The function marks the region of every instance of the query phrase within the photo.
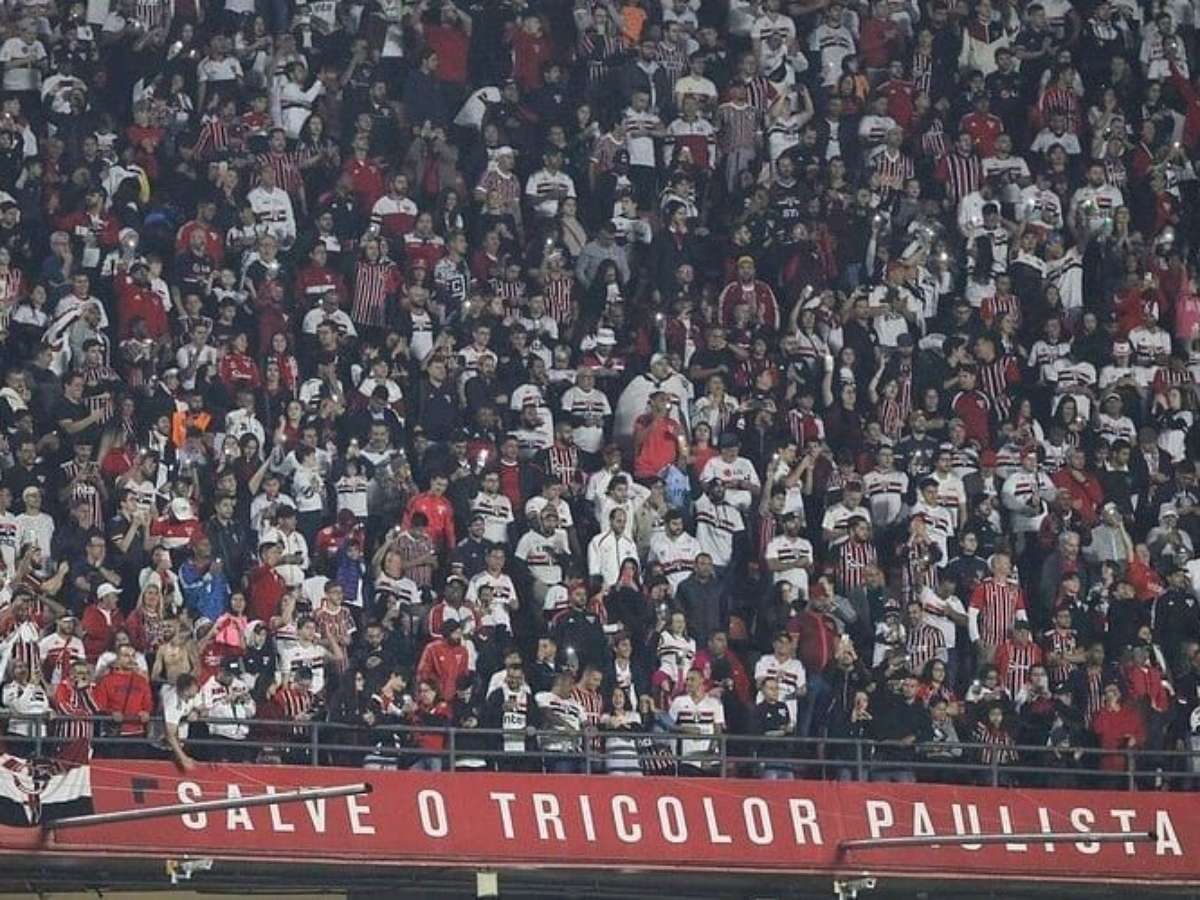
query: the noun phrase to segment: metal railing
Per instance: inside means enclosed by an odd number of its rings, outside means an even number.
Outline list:
[[[635,732],[586,729],[581,732],[419,726],[387,724],[369,727],[321,720],[233,719],[205,718],[209,736],[190,735],[185,744],[189,752],[202,759],[270,762],[316,766],[335,765],[441,770],[502,769],[590,774],[639,771],[649,774],[696,774],[714,777],[834,779],[852,781],[906,780],[998,786],[1200,790],[1200,750],[1104,749],[1084,746],[1002,745],[968,742],[913,743],[830,737],[783,737],[734,734],[705,735],[659,730]],[[5,741],[17,755],[50,756],[79,738],[62,734],[64,721],[80,721],[79,717],[18,715],[0,711],[0,722],[9,722]],[[133,759],[169,756],[163,743],[161,718],[147,723],[145,735],[106,733],[122,724],[111,717],[95,716],[91,743],[98,755]],[[213,734],[213,727],[236,726],[249,729],[243,740]],[[523,749],[506,749],[505,744],[519,744]]]

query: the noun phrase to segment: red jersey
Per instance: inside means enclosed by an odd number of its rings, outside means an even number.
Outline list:
[[[514,28],[510,39],[513,55],[513,77],[523,94],[542,86],[542,66],[552,57],[552,48],[549,38],[545,33],[535,36],[522,28]]]
[[[435,74],[439,80],[458,85],[466,85],[469,37],[462,29],[452,25],[425,25],[423,31],[426,47],[437,52],[438,64]]]
[[[383,171],[375,162],[369,159],[359,159],[351,157],[343,166],[343,171],[350,176],[351,188],[355,194],[362,209],[371,210],[376,202],[385,192],[385,181]]]
[[[81,620],[81,627],[84,633],[83,642],[87,660],[94,665],[100,655],[111,647],[112,639],[116,632],[124,628],[125,620],[119,609],[104,611],[98,604],[92,603],[85,608]]]
[[[425,514],[428,520],[427,533],[439,551],[448,551],[456,545],[456,539],[453,507],[447,497],[425,492],[415,496],[410,500],[403,519],[403,528],[407,530],[410,526],[412,514],[419,511]]]
[[[999,118],[991,114],[970,113],[962,118],[960,122],[960,130],[970,133],[975,142],[976,153],[983,158],[993,155],[996,140],[1004,131],[1003,123]]]
[[[144,735],[147,727],[140,719],[140,713],[150,714],[153,710],[153,698],[149,682],[142,672],[114,670],[108,672],[93,689],[92,696],[101,711],[109,714],[116,713],[121,714],[120,735]]]
[[[913,82],[903,80],[889,79],[879,86],[878,92],[887,99],[887,114],[907,133],[912,123],[914,114],[914,99],[916,92],[916,88]]]
[[[675,461],[678,455],[679,439],[682,433],[682,429],[678,422],[668,416],[655,420],[651,414],[647,413],[637,419],[634,431],[641,436],[634,463],[634,475],[638,478],[648,478],[658,475],[661,470]]]
[[[953,399],[952,406],[955,415],[963,422],[968,440],[976,441],[981,448],[987,448],[991,444],[990,425],[991,404],[985,394],[977,390],[959,392]]]

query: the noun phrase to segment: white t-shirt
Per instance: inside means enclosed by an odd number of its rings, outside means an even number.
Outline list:
[[[698,701],[693,700],[689,694],[677,696],[673,701],[668,711],[668,717],[674,726],[690,726],[697,727],[702,735],[714,735],[725,726],[724,708],[721,702],[710,696],[706,695]],[[682,757],[706,757],[717,752],[717,742],[709,740],[686,738],[680,741],[680,753]],[[716,764],[715,758],[710,764]]]
[[[188,736],[189,726],[188,716],[201,708],[201,697],[199,693],[187,700],[181,700],[174,685],[168,684],[163,686],[160,693],[161,703],[165,724],[175,726],[178,737],[181,742],[186,740]]]
[[[766,559],[784,562],[801,562],[811,566],[813,561],[813,549],[810,541],[803,537],[790,537],[785,534],[780,534],[773,538],[768,545],[765,552]],[[809,583],[808,569],[799,567],[773,572],[773,582],[777,584],[785,582],[794,586],[803,596],[807,596]]]
[[[4,66],[3,87],[10,91],[36,91],[40,89],[42,73],[31,64],[44,59],[48,56],[43,45],[37,39],[27,44],[21,37],[11,37],[0,46],[0,61]],[[31,65],[20,64],[13,65],[16,60],[25,61]]]
[[[296,666],[307,665],[312,671],[311,692],[318,695],[325,688],[325,665],[327,654],[325,647],[315,642],[306,645],[297,640],[279,643],[277,648],[278,666],[278,675],[281,683],[286,684]]]

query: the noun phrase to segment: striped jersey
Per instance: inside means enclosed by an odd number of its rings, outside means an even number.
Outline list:
[[[993,578],[986,578],[977,585],[970,598],[969,609],[978,610],[977,626],[980,642],[997,648],[1005,641],[1012,626],[1020,613],[1023,618],[1026,606],[1023,590],[1016,583],[998,582]]]

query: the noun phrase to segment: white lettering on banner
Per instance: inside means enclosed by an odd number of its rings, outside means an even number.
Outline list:
[[[534,793],[532,797],[539,838],[543,841],[549,840],[550,826],[552,826],[556,841],[563,842],[567,841],[561,818],[559,802],[556,795],[547,793]]]
[[[688,830],[683,805],[677,797],[671,796],[662,796],[657,803],[657,807],[663,838],[669,843],[686,843],[688,836]]]
[[[346,797],[351,830],[352,834],[372,835],[376,833],[375,828],[372,824],[364,821],[363,817],[371,814],[370,807],[361,803],[357,796],[351,795]]]
[[[793,798],[788,801],[795,838],[797,845],[803,845],[809,842],[818,846],[823,845],[823,840],[818,822],[815,802],[808,799]]]
[[[774,842],[774,832],[769,807],[766,801],[758,797],[749,797],[744,800],[742,805],[747,833],[752,843],[759,845],[768,845]]]
[[[1053,830],[1049,818],[1049,811],[1044,807],[1038,807],[1038,815],[1040,830],[1044,833],[1051,833]],[[1048,842],[1043,844],[1045,851],[1049,853],[1054,853],[1056,849],[1056,844]]]
[[[1153,853],[1159,857],[1184,857],[1184,849],[1169,810],[1159,809],[1029,806],[960,802],[931,807],[929,800],[917,800],[863,799],[864,837],[969,837],[986,833],[1013,835],[1031,830],[1046,833],[1068,830],[1079,834],[1079,840],[1064,844],[1011,841],[995,846],[1009,853],[1026,854],[1040,846],[1045,854],[1076,853],[1088,856],[1116,852],[1130,858],[1149,851],[1132,840],[1120,842],[1121,851],[1107,851],[1088,835],[1113,830],[1128,834],[1154,832]],[[605,800],[585,791],[532,792],[494,790],[486,795],[497,808],[496,837],[506,841],[531,840],[562,845],[575,840],[595,844],[611,832],[622,844],[639,844],[647,835],[637,797],[618,793]],[[688,844],[692,831],[707,846],[772,846],[787,827],[780,802],[758,795],[744,797],[664,795],[655,800],[658,834],[653,837],[669,844]],[[286,802],[268,805],[264,814],[243,806],[226,810],[223,817],[199,811],[179,813],[179,822],[190,831],[204,831],[211,826],[229,833],[262,832],[291,836],[324,835],[329,827],[353,837],[377,835],[371,804],[361,797],[346,797],[347,823],[329,822],[326,799],[304,801],[305,816]],[[810,798],[788,797],[787,810],[795,846],[821,846],[825,844],[818,804]],[[421,828],[427,838],[444,839],[452,835],[447,799],[441,790],[422,789],[415,795]],[[236,801],[259,791],[272,795],[293,788],[256,785],[252,788],[229,782],[215,796]],[[174,789],[181,804],[190,805],[212,798],[198,782],[179,781]],[[953,844],[956,849],[978,851],[980,843]],[[565,809],[578,803],[578,821],[565,815]]]
[[[636,801],[630,795],[616,795],[612,798],[611,805],[615,829],[618,839],[625,843],[636,843],[642,839],[642,827],[637,823],[628,824],[625,818],[626,814],[636,815],[638,811]]]
[[[917,837],[931,837],[936,834],[926,804],[919,802],[915,802],[913,809],[913,823],[912,836]]]
[[[317,800],[305,800],[305,806],[313,826],[314,831],[318,834],[324,834],[326,831],[326,798],[318,798]]]
[[[963,808],[959,803],[955,803],[950,806],[956,835],[961,836],[969,834],[978,835],[982,833],[978,809],[975,804],[967,804],[965,808],[970,825],[970,829],[968,832],[963,816]],[[965,843],[960,845],[963,850],[976,851],[983,847],[978,843]]]
[[[289,822],[285,822],[282,818],[280,806],[276,804],[269,807],[272,829],[273,833],[290,833],[295,831],[295,825]],[[272,795],[276,794],[276,788],[273,786],[266,786],[266,793]]]
[[[440,792],[432,790],[422,790],[417,793],[417,800],[419,816],[423,830],[428,837],[435,838],[445,838],[449,832],[449,825],[444,798]]]
[[[885,801],[878,801],[868,800],[865,805],[871,838],[878,838],[883,836],[884,829],[890,829],[894,824],[894,818],[891,804]]]
[[[1165,810],[1156,810],[1156,822],[1154,830],[1157,836],[1156,847],[1156,855],[1161,856],[1166,855],[1168,851],[1174,856],[1183,856],[1183,850],[1169,813]]]
[[[199,801],[202,795],[202,790],[198,784],[188,781],[182,781],[177,788],[177,797],[180,803],[194,803]],[[181,819],[185,827],[194,830],[204,830],[207,826],[207,814],[202,812],[193,814],[183,814]]]
[[[1073,808],[1068,816],[1075,830],[1085,834],[1090,832],[1095,820],[1094,812],[1085,808]],[[1089,841],[1075,843],[1076,848],[1082,853],[1092,855],[1100,852],[1100,844]]]
[[[590,800],[590,796],[582,794],[579,797],[581,818],[583,823],[586,840],[593,843],[597,840]]]
[[[1109,811],[1112,817],[1118,820],[1120,826],[1120,830],[1127,833],[1132,831],[1132,825],[1133,821],[1136,817],[1136,811],[1128,809],[1114,809]],[[1131,856],[1135,855],[1136,851],[1134,843],[1131,841],[1122,843],[1127,856]]]
[[[253,831],[254,827],[249,810],[244,807],[235,807],[228,810],[226,827],[228,831],[234,831],[240,828],[246,831]],[[235,784],[228,784],[227,789],[227,796],[229,800],[239,799],[243,796],[239,786]]]
[[[998,813],[1000,821],[1000,829],[1002,834],[1014,834],[1009,808],[1005,805],[1001,805],[998,809]],[[1010,852],[1027,852],[1028,848],[1027,844],[1020,842],[1005,842],[1004,848]]]
[[[704,810],[710,843],[715,845],[732,843],[732,838],[727,834],[722,833],[716,819],[715,808],[712,798],[708,797],[703,797],[702,804]]]
[[[506,840],[515,840],[515,831],[512,818],[511,805],[516,800],[516,794],[509,792],[498,792],[494,791],[489,794],[490,798],[498,804],[499,808],[503,833]]]

